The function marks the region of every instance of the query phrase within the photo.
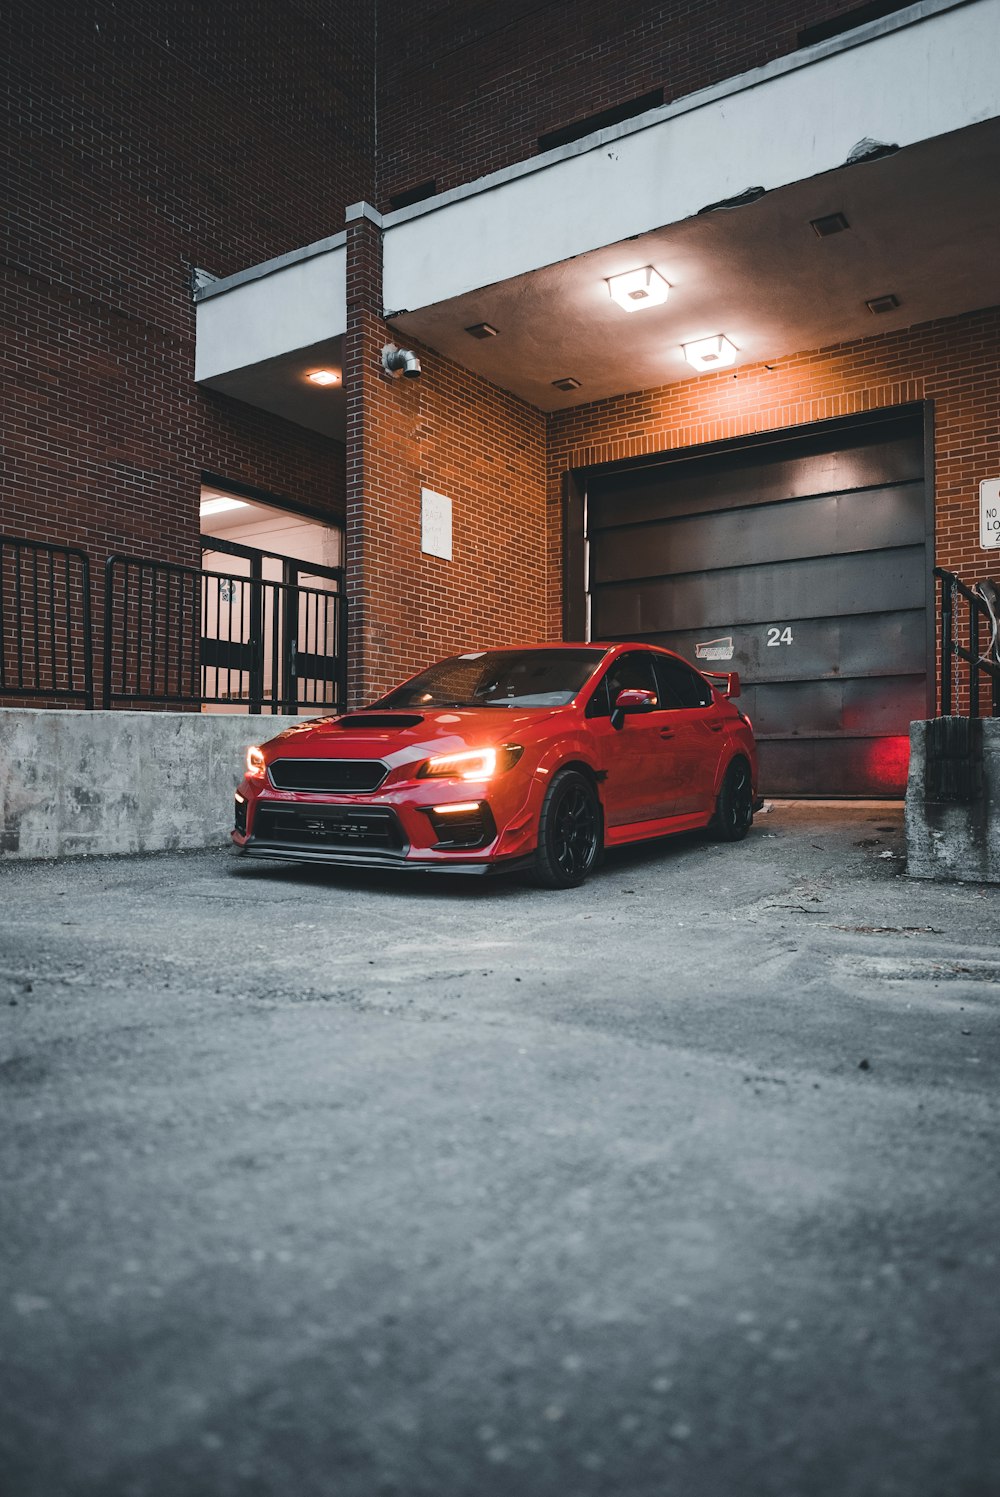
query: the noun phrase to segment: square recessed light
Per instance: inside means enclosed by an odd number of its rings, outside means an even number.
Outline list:
[[[485,321],[464,328],[467,334],[478,340],[485,340],[497,336],[497,329]]]
[[[684,357],[696,370],[703,371],[730,366],[734,363],[738,350],[725,335],[721,334],[682,345]]]
[[[870,312],[877,315],[889,312],[897,308],[900,304],[898,298],[893,294],[888,294],[868,300],[866,304]]]
[[[810,221],[811,226],[818,237],[822,238],[831,236],[847,230],[850,226],[844,214],[840,211],[820,217]]]
[[[341,383],[341,375],[334,371],[326,369],[320,369],[309,372],[307,377],[310,381],[321,386],[332,386]]]
[[[561,391],[569,392],[581,388],[581,382],[573,377],[566,377],[551,382],[554,387]]]
[[[631,312],[665,303],[670,289],[665,279],[650,265],[616,276],[607,278],[610,297],[626,311]]]

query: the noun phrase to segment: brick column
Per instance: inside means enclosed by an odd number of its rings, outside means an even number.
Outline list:
[[[388,376],[381,362],[382,348],[396,339],[382,318],[382,266],[381,217],[365,203],[347,209],[347,326],[344,363],[347,410],[346,453],[347,458],[345,568],[348,605],[348,702],[356,706],[398,682],[400,647],[414,626],[406,607],[404,578],[413,572],[418,558],[413,551],[420,468],[418,432],[421,403],[420,383]]]
[[[347,411],[345,571],[349,613],[348,700],[352,706],[371,700],[430,661],[457,650],[545,637],[545,419],[542,413],[384,322],[380,215],[362,203],[347,211],[347,328],[343,363]],[[453,501],[453,557],[449,560],[421,550],[421,489],[425,486]],[[387,375],[381,363],[382,348],[389,342],[415,349],[424,371],[417,380]]]

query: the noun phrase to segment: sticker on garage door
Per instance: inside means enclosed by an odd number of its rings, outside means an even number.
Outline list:
[[[729,636],[695,644],[695,652],[696,658],[701,660],[722,661],[732,660],[734,653],[733,637]]]

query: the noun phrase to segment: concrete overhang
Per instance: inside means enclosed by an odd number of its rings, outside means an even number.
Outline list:
[[[380,220],[383,227],[384,301],[397,341],[418,340],[547,411],[692,377],[680,344],[724,331],[740,351],[737,362],[755,362],[1000,303],[1000,102],[993,61],[1000,50],[1000,0],[923,0],[886,18]],[[339,252],[331,241],[211,286],[199,303],[199,380],[319,430],[331,430],[331,414],[344,399],[327,399],[323,426],[302,397],[305,366],[317,353],[316,324],[303,302],[321,275],[305,267]],[[605,277],[652,263],[673,288],[665,305],[628,315],[610,301]],[[831,238],[817,238],[810,221],[839,211],[849,227]],[[866,302],[888,295],[899,305],[875,317]],[[485,321],[498,335],[477,341],[465,329]],[[251,318],[236,304],[224,313],[220,303],[243,293]],[[581,383],[573,392],[558,391],[551,382],[569,377]],[[755,199],[727,208],[750,188],[764,189]],[[202,354],[202,317],[208,312],[208,345]]]
[[[344,438],[345,412],[342,385],[326,388],[309,381],[308,373],[325,368],[343,377],[343,338],[346,330],[346,233],[342,233],[223,279],[211,280],[196,292],[197,328],[195,378],[198,383],[340,440]]]

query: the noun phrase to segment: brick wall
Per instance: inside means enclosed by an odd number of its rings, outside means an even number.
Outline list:
[[[349,445],[347,559],[350,618],[350,696],[353,703],[371,699],[432,660],[453,651],[546,636],[545,419],[540,412],[426,348],[415,346],[424,371],[417,381],[386,376],[380,360],[383,344],[399,341],[378,315],[376,228],[363,219],[350,226],[346,379],[349,385],[348,428]],[[453,561],[421,553],[421,487],[447,495],[453,504]]]
[[[5,107],[3,273],[4,466],[0,480],[0,529],[89,546],[98,562],[115,547],[184,562],[197,561],[199,474],[204,469],[305,502],[340,518],[344,510],[343,446],[193,386],[194,316],[188,281],[193,264],[223,275],[338,230],[346,203],[371,192],[373,133],[371,100],[374,30],[371,8],[335,6],[323,0],[273,0],[263,7],[222,0],[198,6],[186,0],[83,0],[71,6],[44,0],[12,0],[5,13],[0,62]]]
[[[978,486],[981,479],[1000,475],[1000,307],[778,360],[772,364],[740,368],[582,406],[548,418],[548,472],[549,631],[557,630],[561,616],[561,484],[565,470],[845,416],[867,410],[926,400],[934,402],[936,562],[969,582],[1000,572],[996,554],[982,551],[978,542]]]
[[[379,206],[387,209],[389,196],[434,178],[440,192],[536,154],[538,136],[662,87],[667,102],[796,50],[799,30],[856,9],[858,0],[771,0],[765,5],[746,0],[720,5],[698,5],[686,0],[617,0],[503,0],[379,0]]]

